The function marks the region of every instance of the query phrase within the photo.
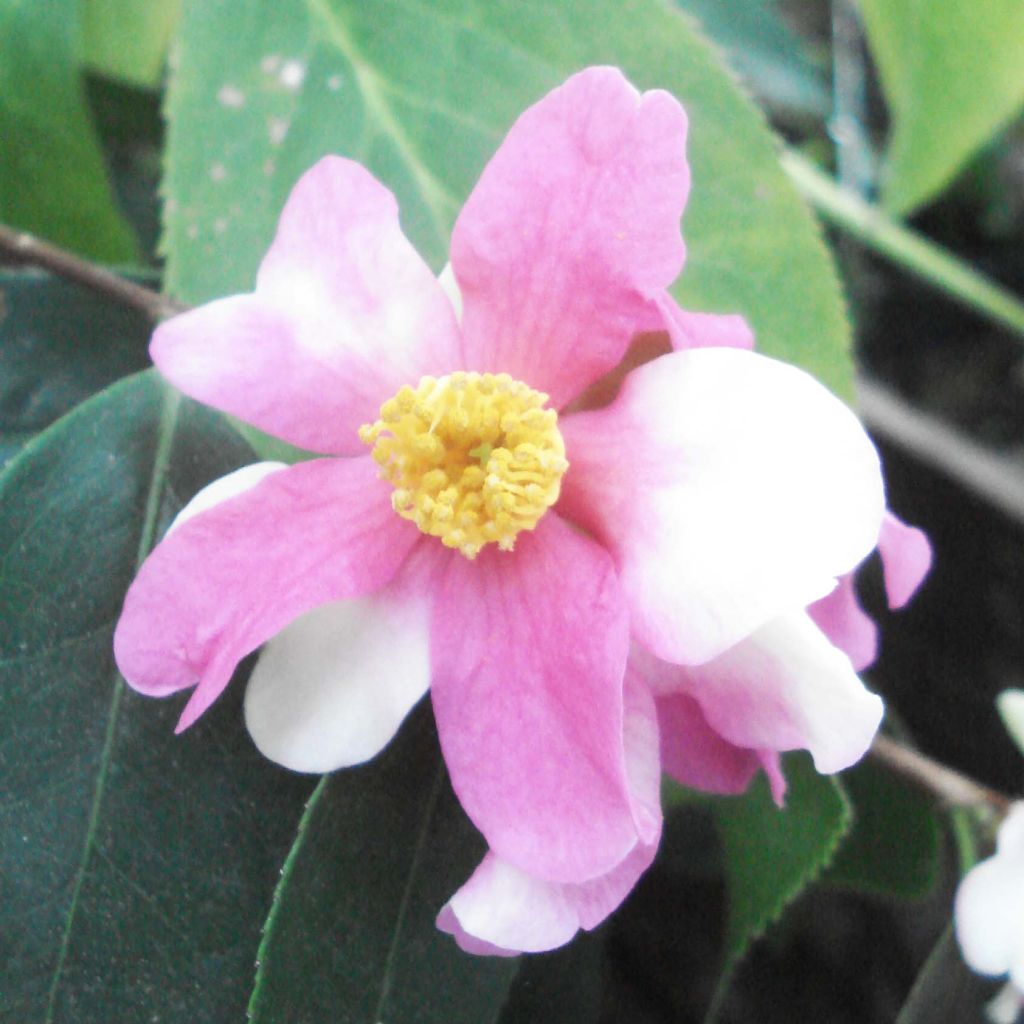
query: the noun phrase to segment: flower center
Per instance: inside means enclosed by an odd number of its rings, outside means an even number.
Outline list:
[[[532,529],[559,495],[561,478],[568,466],[555,410],[543,407],[549,398],[506,374],[456,372],[439,379],[424,376],[415,389],[406,385],[380,407],[380,420],[360,428],[359,437],[370,446],[384,477],[394,485],[392,504],[397,513],[472,560],[486,543],[496,542],[501,550],[512,550],[518,532]]]

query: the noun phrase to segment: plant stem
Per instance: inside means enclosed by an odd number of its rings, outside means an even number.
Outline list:
[[[155,322],[182,312],[187,308],[151,289],[127,280],[108,270],[27,233],[0,224],[0,255],[6,256],[17,262],[39,266],[57,275],[74,281],[124,304],[140,310]]]
[[[1024,338],[1024,301],[973,268],[944,248],[898,222],[880,209],[841,187],[812,163],[795,152],[788,150],[782,154],[782,165],[803,195],[822,217],[853,236],[871,249],[945,292],[959,302],[999,323]]]
[[[1010,798],[975,781],[955,770],[883,735],[877,735],[870,751],[872,757],[892,770],[937,797],[949,807],[973,807],[984,806],[996,812],[1000,817],[1006,814],[1012,803]]]

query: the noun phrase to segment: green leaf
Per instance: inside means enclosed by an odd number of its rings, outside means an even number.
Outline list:
[[[135,259],[135,244],[130,231],[115,207],[99,148],[79,82],[78,0],[48,0],[44,3],[30,3],[23,0],[0,0],[0,137],[3,141],[3,159],[0,163],[0,219],[99,261],[130,263]]]
[[[639,87],[667,87],[689,110],[693,191],[683,224],[690,256],[677,293],[691,308],[746,314],[764,351],[802,364],[840,393],[850,396],[849,333],[834,267],[813,221],[778,166],[776,144],[760,115],[685,17],[656,0],[595,0],[524,7],[513,0],[446,0],[430,5],[383,0],[370,6],[353,0],[283,0],[255,16],[245,0],[212,0],[186,6],[169,92],[165,235],[169,291],[191,302],[250,288],[286,195],[301,173],[327,152],[339,152],[366,163],[399,197],[405,231],[436,270],[445,263],[450,226],[475,180],[516,116],[571,73],[590,63],[618,63]]]
[[[568,1021],[586,1023],[600,1021],[606,981],[604,975],[610,962],[603,937],[590,932],[581,932],[566,946],[548,953],[534,954],[524,958],[499,1019],[501,1024],[564,1024]]]
[[[161,82],[168,46],[180,16],[181,0],[83,0],[83,29],[85,62],[94,70],[107,77],[121,80],[134,86],[151,89],[157,88]]]
[[[135,695],[117,678],[110,641],[122,599],[142,554],[180,506],[201,484],[250,458],[239,438],[214,413],[174,397],[153,375],[143,373],[102,392],[30,442],[0,478],[0,773],[5,783],[0,808],[0,960],[1,1022],[238,1021],[244,1012],[261,921],[310,783],[276,769],[257,754],[240,723],[239,686],[181,738],[172,735],[181,700],[156,701]]]
[[[785,771],[788,784],[785,810],[778,809],[773,802],[764,775],[759,776],[744,796],[716,801],[717,818],[723,846],[729,903],[725,961],[708,1019],[715,1020],[735,969],[751,945],[783,911],[829,865],[851,824],[851,807],[837,779],[818,775],[808,756],[802,753],[785,757]]]
[[[824,881],[883,896],[919,898],[927,894],[936,880],[941,849],[939,822],[930,802],[919,792],[872,761],[866,760],[844,773],[843,784],[853,806],[853,827],[848,838],[823,876]]]
[[[896,1019],[896,1024],[984,1024],[987,1018],[982,1012],[982,1004],[993,985],[973,974],[963,961],[951,925],[945,929],[917,978],[905,1004]]]
[[[71,283],[34,271],[0,271],[0,465],[7,461],[26,441],[82,401],[121,377],[148,366],[147,343],[152,327],[145,316]]]
[[[254,1024],[318,1021],[369,1024],[379,1021],[483,1024],[497,1019],[502,1000],[518,964],[514,959],[468,957],[433,924],[438,911],[476,867],[485,851],[483,841],[467,819],[450,788],[439,750],[429,702],[424,702],[384,752],[370,765],[324,777],[310,802],[281,879],[259,952],[259,969],[249,1011]]]
[[[894,123],[883,195],[884,204],[892,211],[904,216],[936,196],[952,179],[976,151],[1009,122],[1024,102],[1024,5],[1018,0],[962,0],[940,4],[929,0],[862,0],[861,7],[868,39]]]

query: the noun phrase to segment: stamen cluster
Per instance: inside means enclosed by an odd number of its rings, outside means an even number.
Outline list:
[[[372,456],[394,488],[392,501],[395,512],[472,560],[486,544],[496,542],[501,550],[512,550],[518,532],[532,529],[559,495],[561,478],[568,466],[555,410],[543,407],[549,398],[508,375],[459,371],[441,378],[423,377],[415,389],[407,385],[382,405],[378,421],[360,428],[360,439],[373,447]]]

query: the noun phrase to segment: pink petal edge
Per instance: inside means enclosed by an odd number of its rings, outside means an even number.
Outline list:
[[[160,696],[198,684],[179,721],[178,732],[191,725],[224,689],[239,661],[302,614],[330,601],[371,593],[389,581],[420,534],[415,527],[393,515],[388,498],[389,486],[378,479],[376,466],[368,456],[358,459],[322,459],[298,464],[263,477],[255,486],[193,516],[173,530],[148,557],[129,590],[114,636],[115,658],[127,682],[141,692]]]
[[[907,525],[890,512],[886,512],[878,540],[878,549],[882,560],[885,586],[890,608],[897,609],[904,607],[922,583],[931,566],[932,558],[931,547],[926,534],[918,528]]]
[[[256,292],[217,300],[162,323],[155,332],[149,351],[160,372],[183,392],[289,442],[312,451],[356,455],[364,453],[357,428],[378,418],[380,405],[404,384],[415,385],[423,374],[439,375],[463,367],[460,335],[452,306],[437,280],[401,232],[394,196],[359,164],[337,157],[325,157],[300,178],[283,209],[275,239],[258,272]]]
[[[464,951],[480,955],[513,955],[518,952],[540,952],[566,944],[579,929],[590,930],[602,922],[624,900],[653,859],[661,832],[657,717],[652,696],[638,676],[627,678],[625,689],[624,745],[632,799],[644,806],[657,823],[657,830],[646,841],[640,840],[621,862],[601,876],[582,883],[559,883],[536,878],[489,853],[468,881],[456,892],[438,915],[437,927],[450,934]]]
[[[630,798],[623,751],[623,682],[628,643],[628,619],[615,571],[605,551],[550,513],[530,533],[519,534],[513,554],[485,548],[473,563],[461,558],[452,560],[436,593],[432,626],[432,698],[440,741],[456,794],[498,858],[531,875],[557,882],[579,882],[605,873],[621,861],[640,835],[650,835],[656,825],[637,814]]]
[[[521,115],[485,170],[456,222],[450,259],[462,296],[466,357],[474,370],[505,371],[550,395],[554,406],[560,407],[619,362],[649,301],[660,296],[682,269],[685,253],[679,225],[689,188],[689,171],[685,156],[686,116],[678,102],[662,90],[640,94],[616,68],[598,67],[581,71]]]

